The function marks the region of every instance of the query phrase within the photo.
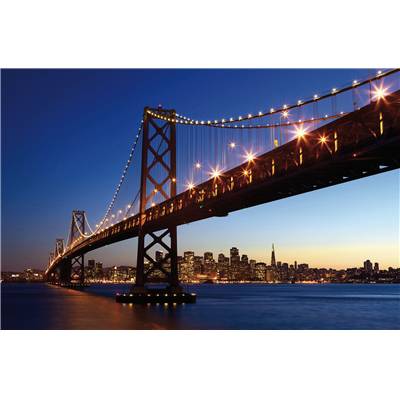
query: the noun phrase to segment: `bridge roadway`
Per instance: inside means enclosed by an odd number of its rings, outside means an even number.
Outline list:
[[[254,161],[247,162],[178,195],[174,198],[147,209],[144,215],[135,215],[95,234],[88,238],[82,238],[73,247],[69,249],[50,266],[47,273],[54,271],[64,260],[69,259],[110,244],[138,236],[139,228],[149,232],[158,231],[172,225],[181,225],[216,216],[226,216],[230,212],[342,183],[398,168],[400,164],[400,91],[398,91],[336,120],[257,157]]]

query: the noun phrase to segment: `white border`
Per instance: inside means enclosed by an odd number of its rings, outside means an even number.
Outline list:
[[[200,2],[191,2],[182,0],[122,1],[75,0],[61,1],[40,0],[34,1],[12,0],[2,2],[0,30],[0,66],[5,67],[237,67],[299,67],[316,68],[364,67],[371,68],[399,66],[398,35],[398,7],[395,2],[378,3],[374,1],[355,2],[340,0],[328,3],[315,0],[265,2],[261,0],[231,1],[204,0]]]
[[[259,398],[324,400],[351,399],[393,399],[398,393],[398,362],[400,355],[400,346],[392,346],[399,338],[398,332],[334,331],[252,331],[177,331],[173,332],[145,331],[88,331],[84,332],[74,331],[13,332],[1,333],[1,392],[7,400],[28,398],[53,399],[121,399],[125,398],[164,399],[255,399]]]
[[[398,332],[287,331],[123,332],[102,331],[92,332],[4,332],[0,332],[0,394],[7,399],[39,398],[44,399],[91,398],[96,399],[145,398],[226,399],[230,398],[313,399],[390,399],[398,395],[396,388],[400,342]],[[330,3],[309,0],[272,2],[247,0],[243,2],[207,0],[200,2],[154,0],[145,2],[123,1],[15,1],[2,2],[0,13],[0,64],[1,68],[22,67],[310,67],[362,67],[375,68],[399,66],[398,35],[398,6],[393,3],[335,1]]]

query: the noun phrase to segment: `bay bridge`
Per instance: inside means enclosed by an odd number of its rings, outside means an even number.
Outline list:
[[[176,296],[184,296],[179,282],[177,252],[177,226],[213,217],[225,217],[231,212],[399,168],[400,164],[400,69],[389,69],[320,93],[315,93],[291,103],[233,117],[196,119],[162,107],[145,107],[140,125],[134,138],[126,165],[111,200],[102,218],[92,227],[84,210],[73,210],[67,240],[57,238],[45,274],[48,282],[84,285],[84,258],[86,253],[111,244],[132,238],[138,237],[136,280],[130,296],[153,296],[147,284],[154,275],[162,276],[167,285],[166,293]],[[156,249],[163,250],[162,257],[154,257]]]

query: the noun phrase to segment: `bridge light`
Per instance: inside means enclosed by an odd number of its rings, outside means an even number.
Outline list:
[[[236,143],[235,142],[231,142],[230,144],[229,142],[229,146],[232,150],[233,149],[236,147]]]
[[[155,192],[153,193],[157,193],[158,191],[156,187],[153,191]]]
[[[119,210],[118,213],[122,213],[122,210]]]
[[[298,100],[297,105],[301,105],[302,104],[302,100]]]
[[[214,168],[216,169],[212,169],[211,176],[211,177],[215,179],[219,177],[221,174],[221,172],[217,169],[219,168]]]
[[[201,166],[200,162],[196,162],[195,167],[197,168],[195,169],[200,169],[201,167]]]
[[[270,111],[270,113],[273,113],[274,112],[274,108],[271,108]]]
[[[151,205],[151,207],[154,207],[156,205],[155,202],[152,202]]]
[[[248,116],[248,118],[252,118],[252,114],[249,113]]]
[[[337,91],[337,89],[335,88],[332,89],[332,94],[336,93]]]
[[[255,157],[255,155],[251,152],[246,152],[246,153],[245,157],[247,162],[251,162],[254,161]]]
[[[248,170],[243,170],[243,174],[244,176],[248,176],[249,172]]]
[[[327,139],[324,135],[320,137],[319,140],[321,144],[322,144],[326,143]]]
[[[382,72],[380,69],[377,73],[377,77],[378,76],[382,74]]]
[[[388,89],[381,86],[379,87],[375,87],[375,89],[373,93],[373,96],[374,100],[378,101],[379,100],[384,99],[387,94],[387,90]]]
[[[353,86],[357,85],[358,83],[358,81],[357,80],[353,80]]]
[[[296,135],[299,139],[305,136],[306,134],[306,130],[302,127],[296,127]]]
[[[176,182],[176,178],[172,178],[172,182],[176,183],[174,182]]]
[[[287,118],[289,114],[288,111],[283,111],[282,114],[283,117],[286,118]]]
[[[187,185],[187,189],[190,190],[192,190],[194,188],[194,184],[191,182],[190,181]]]
[[[316,94],[314,94],[313,99],[316,100],[317,100],[319,96]]]

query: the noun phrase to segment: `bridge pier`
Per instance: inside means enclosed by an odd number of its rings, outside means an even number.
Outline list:
[[[60,273],[59,278],[61,284],[66,285],[70,284],[71,280],[71,262],[66,260],[60,265],[59,269]]]
[[[138,239],[137,265],[136,270],[136,282],[132,289],[132,293],[141,293],[146,292],[145,285],[150,275],[156,271],[161,272],[164,276],[168,285],[168,290],[175,293],[182,292],[182,288],[179,282],[177,255],[177,226],[173,226],[166,229],[159,234],[156,232],[140,232]],[[158,245],[160,246],[168,252],[161,258],[153,257],[148,253],[153,247]],[[150,266],[146,268],[145,264],[145,260],[150,261]],[[150,239],[150,243],[146,244],[146,238]],[[165,241],[169,239],[169,244]]]
[[[154,198],[156,194],[160,194],[164,201],[172,199],[176,196],[176,110],[165,110],[160,107],[156,110],[158,115],[163,115],[164,119],[153,118],[153,109],[144,108],[140,198],[140,213],[142,217],[139,230],[136,272],[136,281],[128,295],[117,295],[117,301],[137,303],[150,302],[160,302],[160,296],[165,303],[194,302],[196,298],[194,294],[184,293],[179,281],[177,255],[177,225],[172,225],[160,231],[152,230],[146,227],[146,209],[155,205]],[[153,274],[162,275],[167,286],[163,289],[151,289],[145,286]],[[155,257],[149,252],[158,249],[163,250],[155,253]]]

